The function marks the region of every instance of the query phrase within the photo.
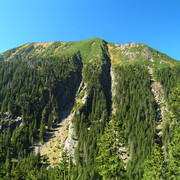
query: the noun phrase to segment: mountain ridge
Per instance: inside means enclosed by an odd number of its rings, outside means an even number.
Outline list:
[[[169,170],[167,163],[175,161],[170,153],[173,130],[172,124],[177,121],[165,113],[164,103],[170,103],[172,89],[178,85],[180,74],[180,62],[143,44],[138,43],[116,44],[107,42],[99,38],[88,39],[88,40],[73,42],[35,43],[29,43],[5,52],[1,55],[0,68],[0,116],[0,160],[0,167],[8,167],[4,170],[7,175],[11,168],[11,175],[21,179],[25,177],[32,177],[36,179],[44,173],[48,176],[40,179],[60,179],[71,177],[70,179],[141,179],[146,176],[151,177],[148,173],[154,171],[150,168],[146,169],[150,160],[154,160],[152,152],[162,154],[160,163],[162,164],[159,177],[168,176],[161,173]],[[39,148],[37,155],[31,153],[33,148]],[[23,168],[19,174],[12,174],[18,172],[18,168]],[[43,168],[50,165],[55,168]],[[32,175],[35,165],[36,173]]]
[[[100,38],[91,38],[93,39],[89,39],[80,41],[72,41],[66,42],[58,41],[52,42],[38,43],[34,42],[25,44],[15,48],[13,48],[4,52],[0,54],[0,60],[4,60],[7,61],[11,59],[26,58],[40,58],[50,56],[60,56],[65,53],[73,53],[71,52],[77,53],[78,51],[82,51],[82,54],[86,53],[90,53],[83,50],[84,49],[90,49],[87,51],[91,51],[90,48],[92,48],[94,43],[98,44],[102,44],[103,42],[107,45],[109,49],[111,49],[109,52],[113,53],[113,51],[117,52],[121,51],[121,57],[116,57],[117,59],[119,58],[124,59],[124,60],[129,58],[131,60],[136,58],[138,52],[143,51],[141,50],[146,49],[147,52],[141,52],[145,54],[144,58],[150,58],[152,55],[157,57],[161,57],[165,58],[167,62],[162,62],[161,60],[161,63],[168,63],[172,65],[172,61],[174,63],[178,61],[165,54],[158,51],[144,44],[138,43],[129,43],[121,44],[113,43],[109,43],[104,40]],[[142,59],[142,54],[138,57]],[[90,60],[90,58],[89,57],[86,61]],[[136,51],[136,56],[132,53],[135,53]],[[128,48],[129,50],[130,51],[126,52]],[[126,56],[131,56],[130,58]],[[152,59],[149,60],[153,61]]]

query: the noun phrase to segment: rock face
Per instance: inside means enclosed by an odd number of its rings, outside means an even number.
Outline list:
[[[61,155],[64,150],[67,150],[68,156],[72,156],[74,164],[74,151],[77,146],[78,140],[73,134],[74,134],[73,129],[72,118],[73,120],[73,114],[71,114],[72,105],[70,108],[62,113],[62,117],[61,122],[56,125],[55,127],[50,130],[47,130],[45,135],[44,138],[44,143],[42,144],[41,142],[37,142],[32,146],[30,147],[32,151],[33,151],[36,153],[39,151],[41,155],[41,156],[45,156],[48,157],[48,161],[44,163],[47,165],[54,166],[55,166],[58,164],[61,159]]]
[[[112,103],[112,114],[115,114],[116,112],[115,104],[114,103],[113,98],[114,98],[116,93],[115,88],[115,87],[117,83],[115,81],[115,75],[113,70],[111,66],[111,73],[110,71],[111,75],[111,89]]]
[[[68,122],[68,134],[65,141],[64,150],[68,149],[67,150],[67,154],[68,156],[72,156],[73,162],[74,164],[75,162],[74,158],[74,154],[75,148],[76,148],[78,143],[78,139],[75,134],[73,124],[72,122],[73,118],[73,114],[70,115],[66,118]]]
[[[149,67],[148,66],[148,70],[151,78],[151,83],[152,91],[154,95],[154,98],[159,107],[159,116],[156,122],[156,130],[158,138],[159,143],[162,144],[162,130],[164,125],[166,121],[166,112],[168,111],[167,106],[164,100],[164,94],[162,85],[154,79],[153,74],[153,69]]]

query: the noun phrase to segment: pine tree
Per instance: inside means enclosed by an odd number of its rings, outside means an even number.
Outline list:
[[[48,118],[48,128],[49,130],[52,126],[53,117],[52,119],[52,113],[51,112]]]
[[[150,157],[146,160],[145,165],[144,173],[143,176],[143,180],[147,180],[148,178],[148,180],[161,179],[163,178],[164,174],[163,175],[164,169],[163,165],[164,163],[164,157],[163,152],[160,147],[156,144],[155,145],[153,151]]]
[[[45,132],[45,124],[43,120],[43,117],[41,120],[40,128],[39,137],[42,144],[44,143],[43,137]]]
[[[6,173],[6,177],[9,178],[10,176],[10,170],[11,166],[10,161],[10,151],[8,147],[7,153],[5,165]]]
[[[170,114],[171,122],[170,133],[172,137],[172,140],[170,140],[170,143],[168,147],[169,149],[168,157],[167,170],[167,177],[170,179],[179,179],[180,177],[180,85],[179,83],[178,87],[173,90],[173,92],[170,97],[171,98],[170,100],[169,107],[171,112]]]
[[[126,177],[125,165],[122,159],[123,153],[121,150],[121,148],[123,145],[124,139],[123,141],[122,135],[120,131],[121,123],[116,120],[115,117],[112,117],[110,123],[106,125],[104,136],[103,134],[98,144],[99,148],[99,152],[98,154],[97,161],[99,165],[98,167],[99,173],[103,178],[104,179],[116,179],[114,178],[121,179],[125,179]]]
[[[167,178],[172,179],[180,179],[180,126],[179,124],[177,125],[173,128],[173,138],[169,146],[168,162],[167,167]]]

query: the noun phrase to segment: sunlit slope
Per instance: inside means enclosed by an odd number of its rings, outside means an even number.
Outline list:
[[[113,65],[117,64],[121,65],[128,64],[140,64],[149,66],[154,67],[167,66],[172,67],[179,62],[170,57],[165,54],[162,53],[143,44],[137,43],[117,44],[109,43],[108,46],[109,52],[112,62]]]
[[[70,56],[76,53],[80,53],[81,56],[84,63],[92,59],[100,57],[102,47],[105,43],[105,41],[99,38],[92,38],[94,39],[83,40],[85,41],[67,42],[61,42],[59,41],[47,43],[29,43],[16,48],[14,48],[5,52],[0,55],[0,60],[8,61],[12,59],[17,59],[21,58],[25,59],[40,58],[52,56]]]
[[[80,53],[83,63],[87,63],[90,60],[100,58],[102,50],[105,44],[107,45],[109,51],[109,55],[112,61],[112,64],[121,64],[119,65],[126,64],[139,63],[147,65],[152,67],[167,66],[172,67],[179,62],[175,60],[167,55],[156,50],[146,45],[138,43],[132,43],[120,44],[108,43],[102,39],[98,38],[88,39],[83,41],[65,42],[58,41],[54,42],[42,43],[29,43],[9,50],[1,54],[0,55],[0,60],[8,61],[12,59],[26,58],[27,59],[36,58],[40,58],[52,56],[65,56],[67,57],[77,53]]]

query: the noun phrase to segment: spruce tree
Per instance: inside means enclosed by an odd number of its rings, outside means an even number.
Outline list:
[[[111,119],[110,123],[106,125],[104,136],[103,134],[98,143],[99,149],[98,157],[97,158],[99,174],[104,178],[102,179],[125,179],[126,177],[125,165],[122,159],[123,153],[123,152],[121,149],[123,145],[124,141],[121,132],[121,127],[122,125],[120,121],[119,123],[113,115],[111,118]]]
[[[44,143],[43,137],[45,132],[45,124],[43,120],[43,117],[41,120],[40,128],[39,137],[42,144]]]

